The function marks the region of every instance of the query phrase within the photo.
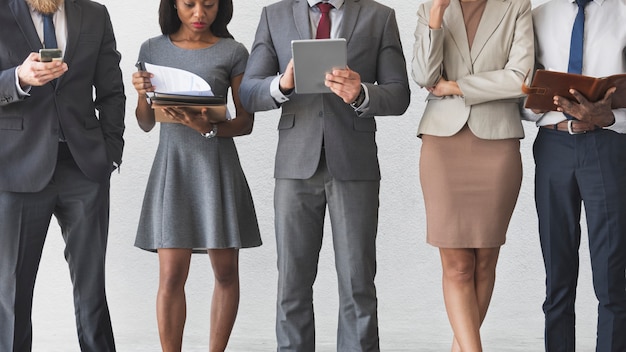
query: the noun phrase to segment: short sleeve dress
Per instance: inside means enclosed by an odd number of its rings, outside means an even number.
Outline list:
[[[162,123],[160,127],[160,140],[148,181],[139,222],[135,246],[150,251],[155,251],[160,248],[181,248],[192,249],[196,252],[204,252],[208,249],[229,248],[248,248],[262,245],[252,197],[238,155],[233,139],[221,137],[206,139],[200,133],[182,124]],[[244,73],[248,53],[244,46],[232,39],[222,38],[211,47],[191,50],[179,48],[172,43],[168,36],[159,36],[142,43],[139,55],[139,61],[187,70],[205,79],[210,85],[215,95],[227,96],[231,78]]]

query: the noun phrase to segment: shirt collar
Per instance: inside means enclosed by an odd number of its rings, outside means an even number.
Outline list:
[[[334,9],[339,9],[343,6],[344,2],[344,0],[329,0],[325,2],[327,2],[331,4],[336,8]],[[308,3],[311,8],[314,7],[318,3],[322,2],[324,1],[316,0],[307,0]]]
[[[64,3],[66,2],[62,2],[57,10],[53,15],[54,16],[58,15],[56,14],[60,14],[64,13]],[[36,16],[41,17],[42,15],[42,14],[34,9],[29,5],[28,6],[31,13],[31,14],[35,14]]]
[[[594,2],[598,4],[600,6],[602,5],[605,0],[591,0],[588,2]],[[571,3],[575,4],[576,2],[576,0],[567,0]]]

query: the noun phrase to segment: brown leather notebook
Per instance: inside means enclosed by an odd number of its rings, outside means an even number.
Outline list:
[[[171,107],[182,107],[189,108],[198,112],[200,112],[203,108],[207,108],[207,113],[209,117],[209,121],[213,123],[218,123],[223,122],[228,120],[226,112],[226,105],[179,105],[167,104],[153,103],[152,107],[155,113],[155,121],[163,123],[179,123],[179,122],[168,117],[162,110],[162,108]]]
[[[607,90],[612,87],[617,87],[616,92],[612,96],[612,109],[626,108],[626,74],[620,74],[599,78],[575,74],[544,70],[537,70],[530,87],[524,83],[521,90],[528,95],[525,105],[526,108],[544,111],[555,111],[556,107],[553,102],[553,97],[557,95],[575,101],[577,100],[569,93],[570,88],[578,91],[590,101],[595,102],[602,99]]]
[[[226,98],[219,96],[201,96],[160,93],[156,93],[152,98],[151,96],[152,107],[155,111],[155,118],[156,122],[173,123],[178,123],[177,121],[170,118],[162,111],[162,108],[169,107],[185,107],[199,112],[205,107],[212,123],[218,123],[228,120],[226,112]]]

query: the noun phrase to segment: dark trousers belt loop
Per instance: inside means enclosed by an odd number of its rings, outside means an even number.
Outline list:
[[[585,133],[593,131],[600,129],[600,127],[585,122],[574,120],[566,120],[560,122],[556,124],[545,125],[540,127],[559,131],[566,132],[572,135]]]

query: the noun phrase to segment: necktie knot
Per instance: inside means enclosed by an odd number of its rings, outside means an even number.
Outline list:
[[[316,39],[330,39],[331,27],[329,11],[335,7],[331,4],[326,2],[321,2],[315,5],[319,8],[321,14],[320,21],[319,21],[316,35]]]
[[[328,14],[332,8],[334,8],[335,7],[331,4],[326,2],[321,2],[316,5],[318,7],[322,14]],[[578,0],[581,1],[585,1],[583,0]]]
[[[592,0],[576,0],[576,2],[579,8],[583,8],[584,10],[585,6]]]
[[[56,37],[53,19],[53,14],[42,14],[43,21],[44,47],[47,48],[58,48]]]

